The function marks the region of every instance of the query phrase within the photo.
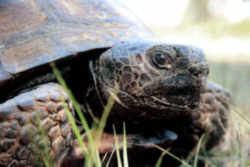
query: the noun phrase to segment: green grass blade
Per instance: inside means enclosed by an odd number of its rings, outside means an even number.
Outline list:
[[[188,163],[183,160],[182,160],[178,157],[168,151],[161,147],[157,145],[155,145],[155,149],[156,148],[160,150],[170,156],[178,161],[183,164],[183,165],[187,167],[191,167]]]
[[[126,131],[126,127],[124,122],[123,124],[123,161],[124,167],[129,167],[128,159],[127,148],[127,142]]]
[[[163,158],[165,154],[166,153],[162,153],[158,160],[157,161],[155,167],[160,167],[162,163]]]
[[[104,111],[100,120],[97,131],[98,133],[96,134],[98,134],[97,138],[98,142],[101,138],[101,136],[103,132],[105,126],[110,112],[115,102],[115,100],[111,95],[108,99],[108,101],[104,109]],[[118,86],[116,86],[113,90],[113,94],[115,95],[117,94],[119,90]]]
[[[89,127],[86,119],[83,115],[81,111],[81,108],[77,101],[70,90],[67,86],[65,81],[62,76],[59,70],[57,69],[55,64],[53,63],[50,64],[55,75],[58,81],[65,90],[70,99],[71,100],[74,107],[75,108],[78,115],[82,124],[84,129],[86,130],[86,135],[90,130],[90,128]]]
[[[97,139],[101,140],[100,139],[102,134],[107,121],[107,119],[112,108],[114,104],[115,100],[111,97],[109,97],[108,102],[104,109],[104,111],[100,120],[97,131],[98,133]]]
[[[250,125],[250,119],[243,114],[238,108],[235,107],[232,109],[232,113],[234,113],[238,115],[239,117],[245,121]]]
[[[76,136],[77,140],[79,144],[82,149],[83,153],[83,156],[85,156],[89,153],[88,152],[87,148],[83,142],[82,137],[79,130],[77,126],[74,118],[69,110],[67,105],[65,101],[63,104],[66,111],[66,113],[70,123],[71,123],[72,129],[74,133]]]
[[[115,140],[115,147],[116,151],[117,161],[118,167],[122,167],[121,156],[120,157],[119,144],[118,139],[116,135],[116,132],[115,127],[113,127]]]
[[[95,149],[95,157],[96,157],[96,162],[95,163],[97,167],[102,167],[101,159],[100,159],[100,154],[99,154],[99,151],[98,148],[97,149]],[[97,146],[98,147],[98,146]]]
[[[115,147],[112,151],[110,156],[107,162],[106,167],[109,167],[109,165],[113,156],[113,155],[115,151]]]
[[[89,150],[90,151],[88,156],[91,156],[90,160],[91,159],[94,162],[96,166],[100,166],[100,162],[98,161],[99,157],[99,153],[97,157],[96,151],[97,147],[95,146],[97,145],[94,141],[92,136],[91,131],[89,127],[86,119],[82,113],[81,108],[79,104],[68,87],[67,87],[66,83],[63,78],[60,72],[56,67],[54,63],[51,63],[51,66],[54,73],[58,81],[64,89],[71,101],[76,111],[76,112],[80,119],[82,125],[84,129],[88,140]],[[70,120],[71,118],[71,123],[73,123],[74,132],[77,137],[77,141],[78,141],[81,147],[83,147],[83,142],[81,141],[82,139],[78,128],[76,124],[75,123],[73,116],[70,114],[68,114],[69,116],[71,115]],[[86,152],[86,150],[84,149],[82,150]],[[87,158],[88,159],[90,157],[87,157]],[[85,157],[87,156],[86,154]]]
[[[204,134],[203,134],[200,139],[197,146],[197,150],[195,156],[194,163],[194,167],[197,167],[198,163],[198,159],[201,146],[201,142],[202,143],[204,138],[206,138],[204,137],[208,135]]]
[[[114,98],[113,98],[110,96],[106,105],[104,108],[104,110],[99,123],[97,127],[97,135],[95,139],[95,143],[97,144],[93,145],[97,148],[92,148],[96,150],[97,150],[102,136],[103,132],[105,126],[110,112],[115,102]],[[101,163],[100,156],[99,157],[96,153],[98,165],[99,166],[101,167]],[[118,90],[119,89],[113,89],[116,91],[113,93],[117,94]]]

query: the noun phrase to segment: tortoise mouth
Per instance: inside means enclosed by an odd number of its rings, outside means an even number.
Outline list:
[[[157,96],[151,97],[160,105],[162,105],[166,107],[170,110],[174,111],[177,110],[177,111],[181,110],[185,111],[186,110],[191,110],[197,108],[199,106],[200,96],[198,93],[197,94],[189,95],[171,95],[166,98],[167,97],[155,97]]]
[[[161,123],[153,121],[144,121],[140,123],[130,123],[126,120],[126,131],[127,141],[129,145],[131,145],[132,146],[128,149],[139,149],[143,151],[150,149],[155,149],[156,145],[157,145],[165,149],[170,149],[175,141],[178,140],[179,136],[175,131],[174,129],[167,126],[164,126],[161,124],[165,124],[161,121],[160,120]],[[116,134],[119,135],[123,135],[123,130],[117,128],[122,126],[118,124],[112,124],[112,127],[116,127]],[[113,131],[109,125],[107,125],[105,132],[106,133],[113,134]]]
[[[183,114],[192,114],[192,111],[199,107],[200,103],[200,89],[187,89],[190,91],[183,91],[171,93],[167,92],[163,92],[162,94],[156,93],[155,95],[143,96],[134,96],[123,91],[119,90],[119,93],[115,94],[113,89],[109,89],[109,95],[115,99],[115,103],[111,110],[110,114],[111,120],[119,119],[130,122],[132,121],[139,122],[143,120],[149,120],[147,121],[156,120],[160,120],[164,119],[166,120],[171,119]]]
[[[186,135],[185,128],[192,124],[193,118],[194,109],[198,108],[200,96],[199,92],[191,94],[184,94],[174,95],[166,97],[162,97],[152,96],[152,101],[157,106],[153,108],[151,104],[145,105],[141,108],[134,108],[130,114],[126,113],[124,118],[123,115],[119,118],[111,114],[111,124],[106,126],[113,127],[114,124],[116,128],[117,127],[122,127],[122,123],[125,122],[126,124],[126,131],[128,135],[135,136],[140,136],[131,142],[133,146],[131,149],[137,150],[138,148],[142,151],[150,150],[155,149],[156,145],[161,147],[166,150],[171,151],[172,147],[174,149],[184,138],[190,134]],[[123,131],[121,130],[116,132],[122,135]],[[110,129],[111,134],[113,129]],[[163,106],[162,110],[160,106]],[[132,110],[129,107],[128,110]],[[132,116],[130,115],[134,112]],[[140,110],[137,112],[136,110]]]
[[[152,119],[160,119],[165,118],[163,119],[168,119],[168,117],[175,117],[175,114],[178,115],[181,113],[189,113],[200,106],[200,89],[193,89],[193,91],[189,93],[188,92],[182,93],[169,94],[164,92],[164,94],[160,94],[152,96],[142,97],[142,101],[147,103],[141,104],[146,106],[143,108],[149,108],[143,110],[148,111],[149,117],[150,115],[155,118]]]

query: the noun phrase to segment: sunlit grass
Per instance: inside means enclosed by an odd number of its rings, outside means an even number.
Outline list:
[[[115,140],[115,148],[116,152],[117,162],[118,167],[122,167],[122,162],[120,153],[119,149],[120,147],[118,139],[116,133],[115,127],[113,127],[114,134]]]
[[[197,167],[198,165],[199,154],[200,152],[201,146],[203,141],[206,136],[207,135],[203,134],[200,139],[198,143],[196,152],[195,156],[194,163],[193,167]]]
[[[128,159],[127,146],[127,142],[126,129],[125,122],[123,125],[123,165],[124,167],[128,167],[129,166]]]
[[[155,145],[155,148],[159,149],[163,153],[156,164],[157,165],[159,165],[161,162],[164,155],[165,154],[171,157],[179,162],[184,166],[182,167],[192,167],[192,166],[188,164],[188,162],[176,156],[167,150],[157,145]]]
[[[82,148],[83,154],[84,159],[85,157],[85,166],[92,166],[101,167],[101,162],[100,157],[98,151],[98,149],[100,137],[96,138],[99,140],[94,140],[90,129],[86,119],[81,110],[81,108],[79,104],[68,87],[67,86],[59,71],[53,63],[51,65],[54,73],[57,78],[58,81],[64,89],[67,94],[72,102],[73,106],[77,113],[80,119],[82,127],[84,128],[85,133],[87,137],[88,144],[88,148],[87,149],[84,143],[78,127],[77,126],[75,120],[72,115],[67,108],[67,106],[65,106],[67,113],[68,118],[72,126],[73,131],[81,148]],[[99,128],[99,131],[101,131],[103,127],[103,123],[108,115],[106,110],[106,112],[104,112],[104,118],[102,117],[100,125],[101,125],[101,128]],[[111,107],[110,106],[110,100],[107,106]]]
[[[92,137],[90,134],[90,129],[88,125],[87,121],[83,114],[82,115],[81,109],[78,103],[70,90],[67,86],[60,72],[56,67],[54,63],[51,63],[51,66],[54,73],[58,81],[64,89],[69,97],[73,105],[73,106],[77,113],[80,119],[81,123],[81,124],[86,132],[87,138],[88,136],[88,141],[93,142]],[[76,124],[75,120],[68,108],[66,104],[67,103],[64,103],[64,107],[66,110],[67,115],[72,127],[72,129],[76,137],[83,152],[83,156],[89,155],[88,150],[83,142],[82,137],[80,133],[80,131]],[[63,98],[62,100],[64,100]]]

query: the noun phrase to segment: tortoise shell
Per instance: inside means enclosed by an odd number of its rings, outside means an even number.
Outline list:
[[[111,47],[115,44],[125,41],[129,41],[142,39],[152,39],[152,33],[123,6],[115,0],[55,0],[51,1],[47,0],[9,0],[7,1],[0,1],[0,86],[17,74],[51,62],[71,56],[77,53],[100,48],[107,48]]]

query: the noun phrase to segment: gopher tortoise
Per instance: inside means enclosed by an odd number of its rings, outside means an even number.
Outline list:
[[[100,118],[109,98],[115,99],[109,115],[100,146],[100,154],[112,153],[114,140],[112,126],[116,127],[118,138],[122,136],[122,126],[125,122],[128,140],[128,154],[130,166],[149,166],[155,164],[162,152],[154,148],[158,145],[179,157],[185,158],[194,150],[203,133],[209,134],[206,146],[208,150],[217,145],[223,138],[227,123],[227,116],[229,112],[230,93],[216,84],[207,80],[209,71],[208,64],[202,51],[196,47],[158,42],[149,30],[125,8],[118,2],[114,0],[52,0],[5,0],[0,2],[0,124],[0,166],[43,166],[44,156],[49,156],[55,166],[77,166],[84,158],[79,151],[79,146],[68,119],[66,105],[73,115],[72,99],[68,95],[63,87],[59,84],[50,64],[54,63],[61,72],[65,81],[77,100],[81,104],[81,108],[90,124],[96,118]],[[169,157],[165,157],[163,164],[171,166],[179,164]],[[43,137],[47,138],[47,155],[42,154],[43,144]],[[74,115],[77,121],[79,117]],[[83,137],[84,143],[88,143]],[[81,132],[84,137],[84,131]]]

